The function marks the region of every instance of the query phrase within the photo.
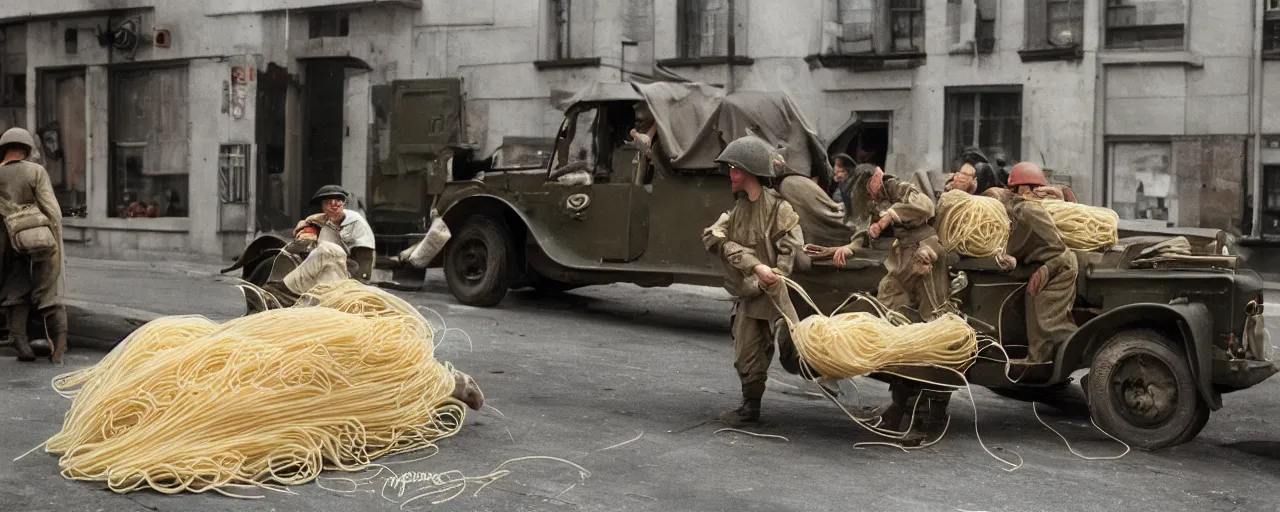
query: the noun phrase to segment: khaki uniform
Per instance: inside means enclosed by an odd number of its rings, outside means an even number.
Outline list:
[[[910,309],[918,312],[924,320],[930,320],[945,310],[949,293],[949,283],[947,255],[939,243],[934,228],[929,222],[934,215],[934,201],[910,183],[885,175],[883,186],[885,198],[874,202],[869,210],[875,214],[874,221],[888,214],[893,220],[892,234],[895,239],[893,249],[884,262],[887,273],[878,286],[877,297],[883,304],[893,310]],[[925,274],[918,273],[914,254],[922,246],[929,246],[938,257],[935,262]]]
[[[1076,328],[1071,320],[1071,312],[1075,301],[1078,264],[1075,254],[1068,249],[1061,239],[1051,217],[1038,201],[1014,197],[1007,201],[1012,227],[1006,252],[1017,259],[1020,265],[1042,265],[1048,268],[1048,280],[1038,295],[1026,297],[1026,326],[1028,345],[1028,359],[1032,362],[1051,362],[1055,357],[1058,346],[1067,340]]]
[[[797,216],[791,206],[774,191],[765,189],[756,201],[749,200],[744,193],[740,195],[734,207],[721,222],[704,232],[704,243],[709,250],[721,256],[727,267],[726,288],[736,297],[732,329],[735,342],[735,366],[741,381],[744,399],[759,400],[764,393],[767,371],[774,354],[773,328],[786,317],[795,322],[797,316],[789,297],[787,286],[780,282],[766,290],[761,289],[753,268],[760,264],[768,265],[782,277],[792,274],[795,258],[802,248],[802,233]],[[782,360],[789,366],[798,365],[798,355],[793,345],[780,347]]]
[[[26,161],[13,161],[0,167],[0,211],[14,211],[24,206],[34,204],[52,223],[51,229],[58,244],[57,249],[52,253],[33,258],[19,253],[11,246],[8,231],[0,222],[0,247],[3,252],[3,282],[0,286],[0,306],[9,307],[28,303],[41,311],[62,306],[64,289],[63,268],[62,221],[61,208],[54,193],[47,171],[40,165]]]

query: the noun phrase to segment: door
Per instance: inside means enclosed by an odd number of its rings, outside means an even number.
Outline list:
[[[388,238],[388,249],[394,249],[396,242],[391,238],[425,230],[424,221],[429,215],[433,196],[442,192],[448,180],[450,148],[459,144],[465,131],[462,119],[461,79],[444,79],[401,80],[373,88],[374,114],[373,147],[376,152],[370,160],[376,163],[371,166],[369,219],[379,238],[378,247],[383,247],[383,238]]]
[[[304,130],[301,202],[306,205],[317,190],[326,185],[341,183],[342,150],[344,131],[344,100],[346,68],[342,61],[319,59],[306,61],[304,101],[303,111],[305,120]],[[296,212],[295,218],[304,212]]]
[[[545,221],[559,242],[567,246],[578,256],[594,262],[628,262],[637,260],[647,250],[649,234],[651,186],[643,183],[643,174],[638,173],[634,150],[625,146],[617,127],[627,125],[624,109],[630,109],[629,103],[576,106],[569,111],[557,137],[556,148],[546,185],[557,199]]]
[[[286,123],[286,106],[290,75],[286,69],[271,62],[265,72],[259,73],[258,88],[256,102],[256,118],[255,137],[258,148],[256,159],[257,163],[255,209],[258,232],[272,232],[292,229],[298,220],[288,212],[285,185]]]

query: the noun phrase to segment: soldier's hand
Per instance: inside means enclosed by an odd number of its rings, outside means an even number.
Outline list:
[[[1009,270],[1015,268],[1017,264],[1016,258],[1006,254],[1002,254],[996,257],[997,263],[1001,269],[1005,270]]]
[[[931,248],[922,245],[916,252],[914,256],[917,263],[923,266],[931,266],[936,261],[937,255]]]
[[[1027,286],[1027,291],[1030,296],[1037,296],[1043,289],[1049,278],[1049,271],[1047,267],[1041,266],[1031,277]]]
[[[848,247],[841,247],[836,249],[832,256],[833,264],[838,267],[847,267],[847,258],[852,257],[853,251]]]
[[[780,281],[780,277],[767,265],[762,264],[755,267],[755,273],[761,283],[767,286],[771,286]]]
[[[881,234],[882,234],[883,228],[879,222],[871,224],[868,228],[867,233],[868,237],[873,240],[878,239]]]

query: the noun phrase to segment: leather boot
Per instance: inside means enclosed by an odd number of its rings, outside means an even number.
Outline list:
[[[723,412],[719,415],[719,419],[732,427],[739,427],[746,423],[753,423],[759,421],[761,406],[761,401],[765,388],[765,383],[756,383],[743,386],[743,394],[744,398],[742,404],[736,409]]]
[[[472,377],[455,369],[452,371],[455,382],[455,387],[452,396],[466,405],[473,410],[480,411],[484,404],[484,395]]]
[[[902,422],[911,404],[909,402],[913,397],[912,390],[904,383],[900,381],[894,381],[890,386],[892,401],[884,410],[881,414],[879,428],[894,431],[900,431]]]
[[[24,304],[7,307],[7,317],[9,332],[9,337],[19,361],[34,361],[36,357],[28,339],[28,325],[30,306]]]
[[[61,306],[58,306],[45,315],[46,327],[49,331],[52,337],[51,341],[51,354],[49,357],[50,361],[57,365],[62,365],[67,348],[68,323],[65,308]]]

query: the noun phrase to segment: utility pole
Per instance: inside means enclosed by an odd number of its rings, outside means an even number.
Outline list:
[[[729,94],[733,93],[735,88],[735,65],[734,63],[736,55],[736,0],[728,0],[728,29],[727,33],[728,57],[728,82],[726,85],[726,93]]]

